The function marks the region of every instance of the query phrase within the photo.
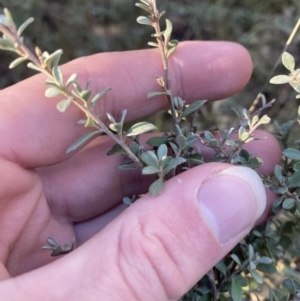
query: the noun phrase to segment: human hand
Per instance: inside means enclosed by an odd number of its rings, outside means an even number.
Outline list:
[[[124,195],[140,194],[147,192],[147,177],[143,177],[137,172],[122,172],[115,169],[121,159],[117,156],[106,157],[106,153],[113,144],[107,136],[100,137],[71,158],[65,155],[66,148],[83,134],[84,128],[75,125],[82,113],[75,107],[71,107],[63,114],[57,111],[55,100],[44,98],[44,76],[38,75],[0,92],[0,135],[1,139],[0,156],[0,260],[2,264],[0,268],[0,294],[4,300],[80,300],[176,300],[233,248],[251,228],[266,206],[265,191],[257,175],[249,169],[221,163],[206,164],[188,171],[168,181],[164,192],[156,197],[146,195],[122,213],[124,207],[120,203]],[[104,117],[106,111],[115,115],[128,108],[127,122],[165,108],[168,103],[163,99],[146,99],[147,92],[157,89],[154,77],[163,73],[158,53],[155,49],[121,53],[104,53],[76,60],[64,66],[64,74],[78,73],[80,82],[92,78],[91,89],[97,91],[109,86],[113,89],[99,103],[99,110]],[[248,54],[242,47],[232,43],[218,42],[189,42],[180,44],[171,61],[171,73],[174,93],[191,102],[200,99],[214,100],[224,98],[240,90],[248,81],[251,71],[251,61]],[[280,150],[275,140],[270,134],[258,131],[256,136],[267,136],[268,140],[251,142],[247,148],[261,157],[265,163],[259,170],[263,173],[272,173],[273,167],[280,159]],[[57,260],[41,249],[49,235],[61,243],[70,242],[74,235],[80,246],[73,252]],[[270,194],[268,202],[273,201]]]

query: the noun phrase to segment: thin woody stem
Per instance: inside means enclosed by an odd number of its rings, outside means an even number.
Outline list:
[[[169,104],[170,108],[176,135],[179,135],[178,129],[179,123],[177,118],[175,109],[174,104],[172,92],[169,71],[168,61],[166,49],[167,48],[161,36],[160,36],[156,38],[158,43],[163,65],[165,76],[165,85],[164,87]],[[156,4],[156,0],[151,0],[152,12],[152,25],[155,30],[155,34],[160,34],[161,30],[160,31],[159,18],[159,12],[157,11]]]
[[[87,116],[91,117],[97,126],[101,131],[109,136],[118,144],[122,147],[129,157],[135,164],[141,168],[144,166],[139,159],[129,148],[124,141],[111,132],[101,120],[101,119],[94,115],[92,111],[88,108],[82,105],[74,95],[64,87],[61,87],[61,94],[72,100],[72,102],[84,112]],[[50,70],[43,66],[39,60],[22,42],[17,34],[12,32],[4,26],[0,24],[0,32],[1,32],[16,43],[16,52],[22,57],[26,58],[40,68],[41,68],[42,73],[52,78],[56,83],[57,81],[53,76]],[[79,100],[84,101],[83,98]]]

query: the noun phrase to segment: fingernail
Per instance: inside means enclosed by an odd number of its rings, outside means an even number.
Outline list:
[[[259,176],[254,171],[249,168],[237,166],[232,166],[217,174],[201,185],[198,192],[198,200],[201,207],[203,216],[211,229],[219,239],[222,244],[226,244],[232,239],[241,234],[246,235],[253,226],[256,220],[261,216],[265,209],[266,205],[266,196],[265,189]]]

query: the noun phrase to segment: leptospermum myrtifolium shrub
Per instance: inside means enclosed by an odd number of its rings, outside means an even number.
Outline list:
[[[119,155],[124,158],[123,163],[116,167],[121,170],[138,169],[145,175],[155,175],[156,179],[149,187],[149,193],[154,197],[163,192],[166,180],[186,170],[208,162],[225,162],[236,165],[246,166],[255,170],[263,163],[261,159],[254,156],[242,147],[255,139],[254,132],[260,125],[270,123],[270,118],[266,115],[261,115],[262,110],[269,108],[275,100],[267,102],[263,95],[259,95],[255,103],[261,102],[260,107],[254,106],[237,113],[237,123],[229,129],[220,129],[220,137],[216,138],[212,132],[206,131],[199,133],[197,127],[198,112],[207,100],[199,100],[189,105],[178,95],[174,95],[172,91],[168,61],[170,56],[176,55],[177,40],[171,40],[172,26],[171,20],[165,19],[164,31],[160,27],[160,22],[165,12],[158,12],[155,0],[142,0],[135,5],[145,11],[147,16],[137,17],[137,23],[153,28],[152,40],[147,44],[160,50],[164,73],[156,78],[157,90],[148,92],[148,99],[163,95],[168,100],[174,128],[169,132],[150,138],[146,143],[153,149],[146,151],[138,138],[141,134],[155,130],[156,126],[148,122],[139,122],[124,130],[127,110],[122,111],[121,119],[117,120],[109,112],[105,112],[109,120],[108,126],[102,121],[96,107],[104,94],[109,93],[110,87],[105,87],[94,95],[89,88],[89,81],[82,87],[77,80],[77,74],[72,74],[69,78],[65,79],[59,64],[62,50],[57,50],[51,54],[36,47],[34,53],[24,44],[23,31],[34,20],[30,18],[17,28],[8,9],[4,9],[4,14],[0,16],[0,31],[4,34],[0,40],[0,49],[14,52],[19,56],[8,67],[13,68],[27,60],[27,67],[45,74],[47,87],[45,94],[48,97],[62,96],[56,108],[63,113],[72,103],[85,113],[85,119],[77,122],[90,130],[86,134],[76,141],[66,150],[67,154],[77,151],[99,135],[109,135],[116,143],[107,155]],[[297,125],[300,116],[281,124],[274,122],[277,131],[275,134],[283,145],[282,164],[275,167],[273,177],[259,174],[264,184],[278,195],[265,225],[257,227],[187,293],[179,300],[187,301],[234,300],[300,300],[300,285],[296,277],[300,267],[299,263],[300,249],[296,239],[300,238],[300,230],[298,224],[300,208],[300,152],[298,148],[300,140],[290,141],[289,136],[292,127]],[[284,52],[282,58],[283,65],[288,69],[289,75],[279,75],[272,78],[270,83],[277,84],[288,83],[300,94],[300,69],[295,69],[295,61],[291,54]],[[65,244],[63,248],[52,238],[47,238],[48,245],[43,248],[52,251],[52,257],[68,253],[74,249],[74,239],[71,245]],[[214,156],[205,162],[199,149],[194,146],[197,141],[214,150]],[[137,200],[139,196],[124,196],[123,202],[128,205]],[[282,281],[274,283],[278,272],[283,275]],[[269,290],[261,297],[260,291],[263,286]]]

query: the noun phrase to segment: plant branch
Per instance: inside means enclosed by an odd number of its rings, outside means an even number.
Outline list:
[[[167,46],[163,40],[161,33],[159,22],[160,17],[158,11],[156,7],[156,0],[151,0],[152,16],[151,14],[152,20],[152,25],[155,30],[156,38],[158,44],[162,59],[165,76],[165,82],[164,89],[166,93],[170,108],[173,122],[176,134],[176,135],[180,135],[178,131],[177,126],[179,126],[179,122],[176,116],[176,113],[173,98],[171,86],[171,82],[170,78],[168,61],[167,54]]]
[[[109,130],[105,124],[103,123],[101,119],[94,115],[92,111],[86,103],[86,101],[75,96],[64,86],[60,88],[61,94],[72,100],[73,103],[78,107],[85,113],[87,117],[91,117],[95,124],[98,129],[109,136],[124,149],[128,156],[135,164],[141,168],[144,167],[142,163],[139,159],[130,149],[123,140]],[[40,58],[34,55],[24,44],[21,40],[17,33],[11,31],[4,25],[0,24],[0,31],[15,43],[15,52],[21,56],[27,59],[33,63],[40,68],[42,73],[43,73],[55,81],[59,85],[61,84],[56,80],[52,74],[51,69],[44,65]],[[79,99],[85,104],[83,105],[78,101]]]

